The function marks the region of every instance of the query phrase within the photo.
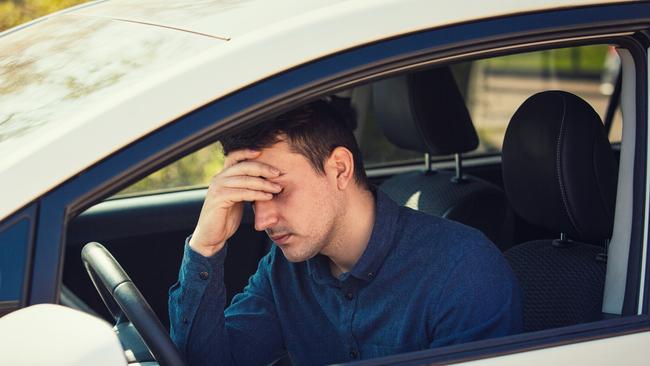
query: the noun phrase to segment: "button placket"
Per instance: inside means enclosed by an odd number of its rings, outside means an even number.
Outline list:
[[[343,305],[347,310],[347,319],[346,319],[349,354],[350,360],[358,360],[360,357],[359,347],[356,339],[354,335],[355,332],[353,322],[357,308],[358,285],[353,279],[341,288],[341,294],[344,302]]]

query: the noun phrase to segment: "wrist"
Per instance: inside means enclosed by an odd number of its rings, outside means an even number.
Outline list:
[[[225,245],[225,241],[221,243],[208,245],[202,244],[198,241],[192,236],[189,241],[188,245],[193,251],[205,257],[210,257],[222,250]]]

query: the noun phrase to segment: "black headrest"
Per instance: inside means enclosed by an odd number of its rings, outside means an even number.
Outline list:
[[[373,101],[375,116],[388,140],[401,148],[437,155],[447,155],[472,151],[478,146],[478,138],[462,96],[449,68],[445,67],[417,72],[380,81],[373,84]]]
[[[527,99],[515,113],[507,129],[502,150],[503,174],[506,194],[516,212],[530,222],[554,231],[566,234],[572,239],[596,243],[600,240],[610,238],[612,233],[615,203],[617,176],[616,162],[599,116],[590,105],[579,97],[563,91],[546,91],[534,95]]]

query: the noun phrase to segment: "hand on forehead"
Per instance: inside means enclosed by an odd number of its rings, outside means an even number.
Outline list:
[[[247,149],[241,149],[232,151],[227,155],[225,168],[246,161],[254,161],[269,165],[279,170],[284,175],[289,167],[300,163],[295,160],[305,157],[303,157],[292,150],[286,141],[280,139],[280,141],[268,147],[259,150]]]
[[[228,175],[239,176],[259,177],[272,182],[277,182],[281,180],[280,178],[286,174],[284,170],[275,165],[269,164],[269,160],[274,160],[269,158],[269,156],[264,156],[264,151],[259,151],[248,149],[241,149],[229,153],[224,164],[224,170],[228,168],[229,172]]]

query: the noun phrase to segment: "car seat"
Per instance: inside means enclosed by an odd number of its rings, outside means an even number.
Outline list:
[[[463,174],[461,154],[472,151],[478,147],[478,138],[469,113],[449,67],[443,67],[411,73],[373,83],[373,103],[375,117],[389,141],[401,148],[424,153],[427,161],[425,170],[395,175],[382,183],[380,188],[399,204],[434,215],[454,220],[479,229],[503,251],[511,246],[513,216],[503,191],[498,186],[476,177]],[[456,154],[456,171],[430,170],[429,156],[446,156]]]
[[[588,103],[577,96],[563,91],[546,91],[534,95],[526,100],[513,116],[506,132],[503,147],[503,175],[506,194],[515,212],[531,223],[548,229],[559,235],[554,239],[530,241],[516,246],[504,253],[518,278],[524,297],[524,331],[534,331],[592,321],[600,319],[606,268],[606,244],[612,233],[614,217],[617,171],[615,159],[599,116]]]

